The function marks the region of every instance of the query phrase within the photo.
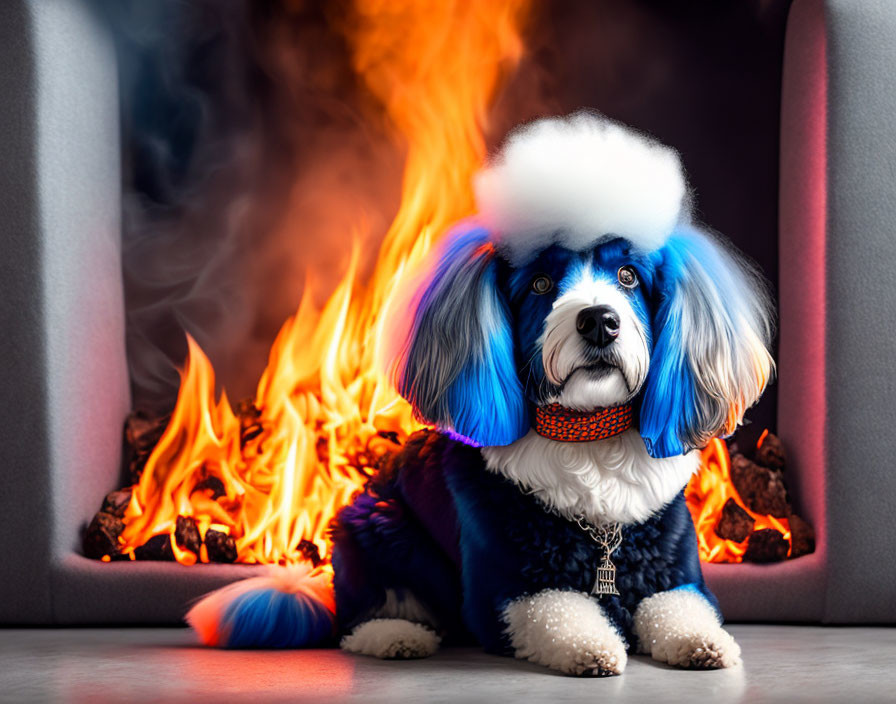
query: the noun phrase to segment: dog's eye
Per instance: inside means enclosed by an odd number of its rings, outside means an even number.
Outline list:
[[[626,288],[631,289],[635,288],[640,283],[636,272],[633,267],[627,265],[619,268],[617,275],[618,280],[621,285]]]
[[[538,295],[543,295],[552,290],[554,284],[552,280],[548,275],[540,274],[533,279],[531,287],[533,292]]]

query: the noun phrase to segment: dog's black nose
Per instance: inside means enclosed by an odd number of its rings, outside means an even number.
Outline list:
[[[605,305],[597,305],[582,310],[577,314],[576,326],[577,330],[587,341],[600,347],[605,347],[615,340],[619,333],[620,323],[619,315],[612,307]]]

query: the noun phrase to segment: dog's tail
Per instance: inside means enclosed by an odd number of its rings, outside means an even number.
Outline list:
[[[242,580],[207,595],[192,607],[185,617],[205,645],[229,648],[295,648],[322,645],[335,635],[335,606],[331,576],[326,572],[303,565],[292,567],[270,567],[266,575]]]

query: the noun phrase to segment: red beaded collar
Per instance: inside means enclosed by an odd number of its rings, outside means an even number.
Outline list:
[[[627,405],[597,409],[593,411],[576,411],[555,403],[542,407],[536,407],[534,430],[540,435],[552,440],[564,442],[583,442],[605,439],[622,433],[632,427],[632,405]]]

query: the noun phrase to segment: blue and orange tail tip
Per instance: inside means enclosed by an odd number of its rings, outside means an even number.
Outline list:
[[[274,649],[312,647],[326,644],[335,636],[335,606],[331,576],[328,572],[305,565],[285,567],[271,567],[266,575],[243,580],[206,595],[192,607],[185,618],[204,645],[226,648],[253,648]]]

